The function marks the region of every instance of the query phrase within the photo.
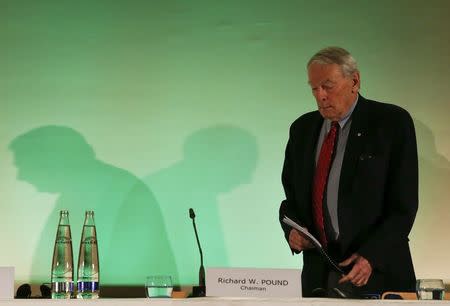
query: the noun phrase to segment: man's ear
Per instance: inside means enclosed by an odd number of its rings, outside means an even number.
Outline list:
[[[353,89],[354,90],[359,90],[360,86],[360,75],[358,71],[357,71],[355,72],[354,73],[352,78],[353,86],[352,85]]]

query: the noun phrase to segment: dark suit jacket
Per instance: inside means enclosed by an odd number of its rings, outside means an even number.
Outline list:
[[[409,248],[408,235],[413,224],[418,206],[418,165],[416,140],[413,122],[408,112],[398,106],[367,100],[360,96],[352,115],[352,120],[341,171],[338,196],[339,252],[336,259],[340,261],[357,252],[368,260],[374,269],[367,285],[362,288],[362,292],[375,293],[389,290],[402,291],[415,291],[415,276]],[[280,207],[280,219],[285,214],[308,228],[313,234],[317,234],[313,223],[311,191],[315,165],[315,154],[318,137],[323,120],[319,112],[315,111],[301,116],[291,126],[282,175],[282,181],[286,196]],[[328,268],[316,250],[305,250],[303,254],[302,286],[304,296],[310,296],[313,289],[318,287],[325,288],[325,277]],[[281,223],[287,240],[290,231],[289,227]]]

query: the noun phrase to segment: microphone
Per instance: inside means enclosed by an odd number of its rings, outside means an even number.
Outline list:
[[[31,297],[31,286],[28,284],[23,284],[19,286],[16,292],[16,299],[27,299]]]
[[[205,281],[205,272],[203,264],[203,255],[196,227],[194,210],[191,207],[189,210],[189,216],[192,220],[195,234],[199,251],[200,255],[200,259],[199,280],[199,286],[194,286],[193,288],[192,297],[204,297],[206,292]]]
[[[311,295],[311,297],[327,297],[327,293],[325,289],[319,287],[314,289],[313,288]]]
[[[40,286],[40,290],[42,298],[48,299],[51,298],[51,288],[45,284],[43,284]]]
[[[22,284],[17,289],[15,298],[18,299],[34,299],[38,298],[49,299],[51,298],[51,288],[45,284],[40,285],[40,288],[41,296],[31,296],[32,292],[31,287],[29,284]]]

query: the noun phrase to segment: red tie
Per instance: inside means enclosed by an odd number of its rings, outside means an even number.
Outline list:
[[[327,242],[324,226],[323,203],[324,194],[327,183],[330,168],[332,161],[333,153],[335,146],[336,137],[338,129],[338,122],[332,122],[331,128],[326,137],[322,145],[316,168],[313,185],[312,200],[313,198],[313,215],[316,227],[319,234],[319,239],[323,246],[326,246]]]

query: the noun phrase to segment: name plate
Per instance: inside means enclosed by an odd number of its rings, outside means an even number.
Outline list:
[[[269,269],[247,268],[206,268],[206,296],[231,297],[302,297],[301,286],[301,269]]]
[[[14,267],[0,267],[0,299],[13,299],[14,297]]]

